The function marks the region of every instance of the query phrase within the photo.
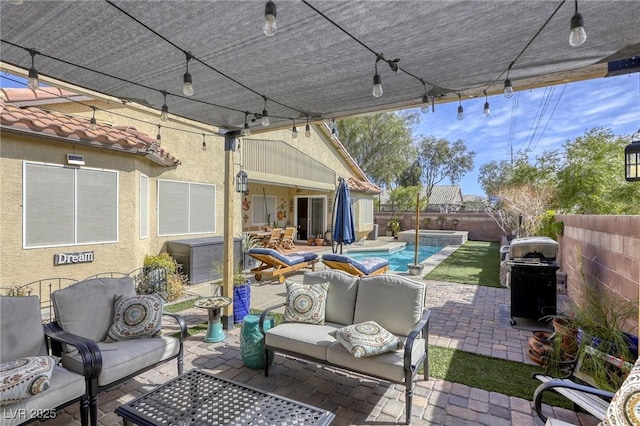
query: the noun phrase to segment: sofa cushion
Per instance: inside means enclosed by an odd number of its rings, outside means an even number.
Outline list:
[[[608,408],[604,419],[598,426],[631,426],[640,424],[640,358],[639,358],[618,391],[614,395]]]
[[[140,295],[132,296],[120,295],[116,296],[114,303],[114,315],[112,323],[105,341],[110,342],[147,337],[153,337],[159,335],[161,328],[161,323],[163,307],[163,301],[159,294],[153,294],[149,295]]]
[[[98,342],[102,358],[102,369],[98,378],[98,386],[104,386],[137,372],[177,354],[180,348],[179,340],[173,337],[166,336],[157,338],[128,340],[111,343]],[[75,351],[61,354],[63,365],[70,370],[76,372],[82,372],[82,363],[80,355]]]
[[[367,321],[361,323],[345,326],[331,333],[331,335],[347,349],[355,358],[359,358],[377,355],[388,352],[397,350],[401,344],[400,339],[380,326],[374,321]]]
[[[135,287],[131,277],[122,278],[98,278],[85,280],[74,284],[64,289],[53,291],[52,300],[57,321],[60,326],[66,331],[89,339],[96,342],[105,340],[114,315],[114,301],[115,295],[135,295]]]
[[[286,298],[286,304],[284,314],[284,319],[288,322],[299,322],[315,324],[323,324],[325,320],[325,310],[327,295],[328,283],[310,284],[301,284],[289,281],[286,281],[286,287],[287,291]]]
[[[305,356],[321,360],[326,360],[326,348],[337,341],[329,334],[342,326],[341,324],[331,323],[326,323],[322,325],[318,325],[303,323],[282,323],[277,326],[268,330],[265,337],[265,344],[270,347],[296,353]]]
[[[59,366],[54,366],[50,381],[50,386],[48,390],[26,399],[23,399],[13,404],[3,407],[4,412],[2,416],[1,424],[4,426],[14,426],[23,423],[26,419],[16,415],[10,416],[8,410],[13,411],[11,413],[24,412],[27,417],[32,417],[39,412],[53,416],[53,409],[67,402],[75,400],[85,394],[86,390],[86,383],[83,376],[73,373]]]
[[[307,272],[303,278],[303,283],[310,284],[329,282],[329,288],[327,294],[327,304],[325,312],[325,321],[335,323],[346,325],[353,324],[354,320],[353,317],[358,287],[358,277],[353,276],[341,271],[333,270],[323,270],[325,271]]]
[[[47,356],[38,356],[34,357],[27,357],[4,362],[0,366],[0,405],[8,405],[46,391],[50,385],[50,378],[56,361],[53,357]]]
[[[340,366],[350,370],[400,383],[404,383],[405,376],[403,360],[404,354],[404,349],[402,349],[374,356],[361,358],[355,358],[340,342],[336,342],[327,347],[327,361],[332,364]],[[414,364],[425,351],[425,339],[416,339],[412,348],[412,364]]]
[[[358,286],[358,293],[355,308],[354,323],[358,323],[371,320],[376,322],[396,336],[407,336],[421,318],[424,310],[426,289],[426,285],[401,276],[389,274],[379,276],[361,277]]]
[[[5,296],[0,296],[0,363],[26,357],[42,355],[47,355],[42,318],[40,312],[40,299],[36,296],[15,297]]]

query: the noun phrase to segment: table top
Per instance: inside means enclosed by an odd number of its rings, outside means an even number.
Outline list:
[[[174,425],[320,425],[330,425],[335,416],[331,412],[232,381],[220,378],[198,369],[192,369],[148,393],[116,408],[115,413],[125,419],[143,426]]]

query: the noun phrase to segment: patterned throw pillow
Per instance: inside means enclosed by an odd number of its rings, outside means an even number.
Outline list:
[[[404,346],[400,339],[382,327],[374,321],[368,321],[343,327],[330,333],[339,342],[356,358],[368,357],[398,350]]]
[[[56,361],[53,357],[47,356],[37,356],[17,359],[0,364],[0,405],[7,405],[12,404],[18,401],[40,393],[48,389],[50,385],[50,378]]]
[[[114,317],[105,342],[114,342],[145,337],[159,337],[161,328],[161,320],[163,309],[163,300],[159,295],[155,294],[149,295],[138,295],[134,296],[116,295],[114,302]]]
[[[284,316],[286,322],[299,322],[315,324],[324,324],[327,293],[329,285],[328,283],[314,284],[310,285],[306,284],[300,284],[287,281],[286,284],[287,292]]]
[[[598,426],[632,426],[640,424],[640,359],[638,359],[631,371],[619,389],[615,394],[608,408],[604,419]]]

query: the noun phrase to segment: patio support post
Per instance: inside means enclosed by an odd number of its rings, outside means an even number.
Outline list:
[[[235,191],[234,168],[234,155],[237,145],[237,131],[225,133],[225,167],[224,190],[224,219],[223,272],[222,295],[233,299],[233,279],[234,267],[233,251],[234,239],[233,235],[234,225],[234,217],[235,211],[234,207]],[[223,308],[221,321],[224,329],[226,330],[234,328],[233,307],[233,303]]]

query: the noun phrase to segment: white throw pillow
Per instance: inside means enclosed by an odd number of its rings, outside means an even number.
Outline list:
[[[330,333],[339,342],[356,358],[368,357],[398,350],[404,346],[401,340],[374,321],[367,321],[360,323],[346,326],[334,331]]]
[[[287,292],[284,316],[286,322],[299,322],[315,324],[324,324],[325,320],[325,312],[327,295],[329,283],[311,284],[300,284],[287,281],[286,284]]]
[[[37,356],[16,359],[0,364],[0,405],[9,405],[32,396],[40,393],[48,389],[50,385],[50,379],[53,369],[56,364],[55,358],[48,356]]]
[[[159,295],[155,294],[149,295],[138,295],[134,296],[116,295],[114,302],[114,317],[105,342],[111,342],[148,337],[156,337],[160,335],[163,306],[163,300]]]

